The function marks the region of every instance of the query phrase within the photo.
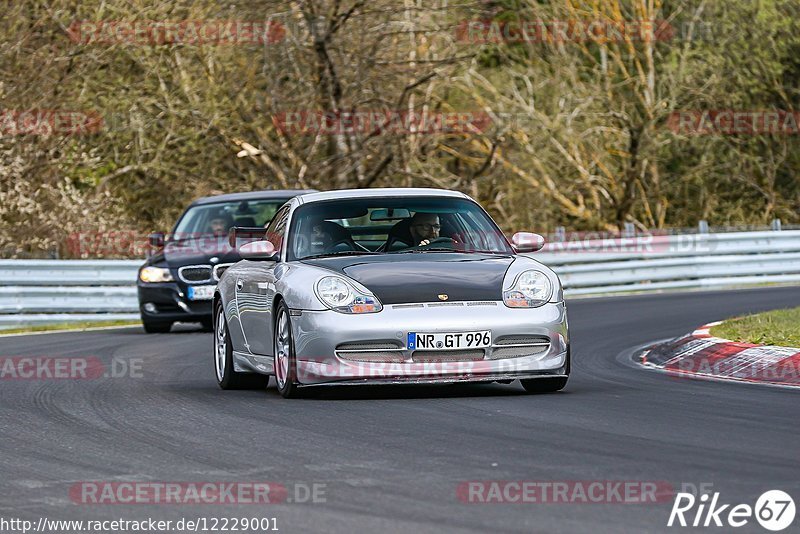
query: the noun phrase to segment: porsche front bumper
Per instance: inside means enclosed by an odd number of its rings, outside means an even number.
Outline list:
[[[303,385],[327,385],[474,382],[567,375],[569,338],[565,303],[549,303],[537,308],[508,308],[501,302],[454,302],[387,306],[380,313],[351,315],[330,311],[293,311],[292,324],[295,343],[298,382]],[[471,332],[491,330],[493,343],[491,347],[478,350],[412,350],[407,347],[408,332],[442,333]]]

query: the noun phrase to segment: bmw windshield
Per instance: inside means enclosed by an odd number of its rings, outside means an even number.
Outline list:
[[[272,199],[270,200],[249,200],[196,205],[189,208],[180,219],[173,232],[170,240],[174,242],[200,237],[211,236],[227,237],[229,229],[234,226],[245,227],[264,227],[270,222],[279,207],[285,203],[286,199]]]

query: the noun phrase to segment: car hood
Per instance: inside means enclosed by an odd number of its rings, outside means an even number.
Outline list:
[[[170,268],[177,268],[188,265],[211,264],[210,259],[216,257],[214,264],[234,263],[242,259],[237,251],[231,248],[226,239],[209,238],[207,239],[197,239],[174,243],[167,243],[164,248],[150,258],[148,264],[158,264],[166,262]]]
[[[373,292],[383,304],[435,302],[445,299],[439,296],[445,294],[447,301],[502,301],[502,285],[506,272],[515,259],[512,255],[444,253],[431,252],[416,254],[388,254],[372,256],[355,256],[324,258],[302,261],[304,263],[341,273],[359,282]]]

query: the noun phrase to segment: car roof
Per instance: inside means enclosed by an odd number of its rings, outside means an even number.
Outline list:
[[[344,199],[383,197],[412,197],[416,196],[433,197],[443,197],[470,198],[462,192],[432,188],[370,188],[368,189],[348,189],[310,193],[297,199],[297,204],[304,204],[313,202]]]
[[[231,202],[247,200],[249,201],[262,200],[287,200],[297,196],[317,192],[317,190],[310,189],[306,190],[270,190],[256,191],[233,193],[204,197],[198,199],[191,203],[192,206],[218,203],[223,202]]]

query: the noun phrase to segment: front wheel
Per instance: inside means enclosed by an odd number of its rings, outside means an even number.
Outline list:
[[[234,368],[232,347],[222,303],[218,302],[215,312],[214,339],[214,358],[215,372],[218,384],[223,390],[248,389],[265,389],[269,381],[269,376],[255,373],[237,372]]]
[[[556,378],[543,378],[521,379],[520,382],[527,393],[550,393],[559,391],[567,385],[568,378],[564,377],[558,377]]]
[[[546,377],[526,379],[521,379],[520,382],[527,393],[553,393],[561,390],[566,386],[571,369],[571,352],[568,345],[566,362],[564,370],[565,377]]]
[[[274,370],[279,393],[285,398],[299,397],[299,388],[296,382],[296,362],[289,310],[282,300],[278,305],[275,317],[274,336]]]

